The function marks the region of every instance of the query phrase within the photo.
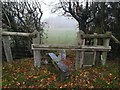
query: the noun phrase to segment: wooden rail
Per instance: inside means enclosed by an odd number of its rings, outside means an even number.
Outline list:
[[[8,62],[9,62],[13,61],[12,52],[11,51],[9,39],[9,36],[15,36],[26,37],[34,39],[33,40],[33,44],[40,44],[40,33],[39,32],[35,30],[33,33],[29,33],[17,32],[12,32],[4,31],[0,30],[3,31],[1,33],[3,37],[2,38],[4,49],[6,58]],[[34,66],[36,67],[40,67],[41,62],[41,58],[40,51],[36,50],[33,51],[34,57]],[[2,53],[0,56],[1,58]]]
[[[49,44],[45,45],[46,44],[40,44],[40,33],[37,31],[32,32],[34,33],[30,33],[14,32],[8,32],[4,31],[3,33],[2,31],[3,41],[6,57],[8,62],[12,61],[12,55],[10,47],[9,37],[7,36],[15,36],[28,37],[33,39],[33,44],[31,46],[33,51],[34,59],[34,66],[36,67],[40,67],[41,65],[41,55],[40,50],[60,50],[64,49],[69,50],[74,50],[76,51],[76,55],[75,68],[78,69],[82,67],[84,59],[89,52],[93,52],[88,55],[94,55],[92,56],[93,60],[93,65],[95,65],[96,53],[97,51],[101,51],[102,52],[101,59],[103,65],[105,64],[107,57],[107,52],[111,50],[111,46],[109,46],[109,42],[111,37],[115,39],[112,35],[111,32],[107,32],[104,34],[96,34],[98,33],[90,34],[85,34],[85,33],[81,31],[78,33],[77,34],[77,44],[75,45],[66,45],[60,44],[62,45],[52,44],[53,45]],[[88,39],[92,39],[93,44],[91,45],[86,45],[87,38]],[[99,39],[103,39],[102,45],[98,45],[98,41]],[[118,42],[117,39],[116,41]]]
[[[32,44],[32,50],[60,50],[64,49],[69,50],[73,50],[86,51],[110,51],[111,50],[111,46],[106,47],[102,46],[86,46],[74,45],[70,45],[72,46],[68,45],[70,46],[66,45],[59,45],[61,44],[57,45],[58,44],[54,45],[50,45],[46,44],[48,45],[43,44],[39,45],[41,44]]]
[[[95,39],[103,38],[101,39],[111,38],[112,34],[111,32],[107,32],[104,34],[95,34],[97,33],[93,34],[82,34],[81,37],[83,39],[90,38],[88,39],[92,39],[95,38],[93,39],[97,38]]]
[[[33,31],[33,33],[27,33],[17,32],[13,32],[3,31],[2,34],[2,36],[17,36],[28,37],[32,37],[30,38],[35,37],[36,37],[36,35]]]

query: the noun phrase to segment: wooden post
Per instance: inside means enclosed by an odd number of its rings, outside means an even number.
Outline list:
[[[94,38],[93,42],[94,40],[93,46],[97,46],[97,42],[98,42],[97,38]],[[94,65],[95,65],[96,55],[96,51],[94,51],[93,64]],[[97,33],[94,33],[94,35],[97,35]]]
[[[41,55],[39,50],[33,50],[34,60],[34,66],[36,67],[40,67],[41,65]],[[35,39],[34,37],[33,40],[33,44],[40,44],[40,34],[36,29],[34,32],[36,35]]]
[[[3,64],[2,63],[2,28],[0,26],[0,64]],[[1,24],[1,23],[0,22],[0,24]],[[2,66],[3,65],[1,65],[1,66]]]
[[[2,27],[0,27],[0,63],[1,65],[0,66],[2,66]],[[1,21],[0,23],[1,25]]]
[[[105,65],[107,57],[107,51],[103,52],[102,53],[101,57],[102,65]],[[109,46],[110,38],[107,38],[103,40],[103,45],[104,47],[108,47]],[[106,36],[111,36],[112,35],[111,32],[106,32]]]
[[[2,2],[0,0],[0,90],[2,90]]]
[[[83,64],[84,55],[84,51],[78,51],[77,49],[76,54],[75,68],[77,69],[81,68]],[[83,31],[79,31],[77,34],[77,44],[81,46],[84,46],[85,42],[85,39],[83,39],[81,38],[83,34],[84,36],[84,32]]]
[[[8,63],[9,62],[13,61],[13,59],[12,54],[10,46],[9,36],[3,36],[2,40],[3,38],[3,44],[6,57]]]

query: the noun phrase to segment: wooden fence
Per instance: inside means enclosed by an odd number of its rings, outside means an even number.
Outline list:
[[[77,44],[75,45],[59,45],[61,44],[57,45],[53,45],[52,43],[52,45],[46,44],[48,45],[42,44],[40,44],[40,33],[37,31],[32,32],[34,33],[28,33],[12,32],[4,32],[6,31],[2,32],[3,39],[2,37],[2,39],[4,48],[7,61],[10,62],[13,60],[12,55],[12,53],[10,47],[9,36],[19,36],[31,38],[33,39],[33,44],[31,45],[32,47],[33,52],[34,56],[34,66],[36,67],[40,67],[41,65],[41,52],[39,51],[44,50],[59,50],[63,49],[70,50],[75,50],[76,52],[75,68],[78,69],[82,67],[84,60],[86,56],[84,55],[87,55],[87,52],[90,56],[89,52],[92,52],[93,54],[93,58],[92,56],[93,61],[93,65],[95,65],[96,56],[98,55],[95,53],[99,51],[102,52],[101,57],[101,61],[104,66],[107,58],[107,52],[110,51],[111,47],[110,45],[109,47],[109,42],[112,35],[111,32],[107,32],[104,34],[96,34],[98,33],[90,34],[84,34],[84,32],[82,31],[78,32],[77,35]],[[100,46],[98,43],[100,38],[101,40],[102,38],[102,43]],[[88,45],[89,44],[86,43],[88,42],[93,43]]]
[[[89,51],[89,52],[93,52],[94,53],[93,58],[93,65],[95,65],[96,53],[97,51],[101,51],[102,53],[101,57],[102,57],[101,61],[104,66],[107,58],[107,52],[110,51],[111,47],[110,45],[109,47],[109,42],[112,34],[110,33],[112,32],[107,32],[104,34],[96,34],[98,33],[90,34],[84,34],[84,32],[80,31],[81,32],[77,33],[77,42],[79,42],[75,45],[70,46],[72,45],[67,46],[69,45],[55,45],[51,44],[53,45],[46,44],[48,45],[43,44],[39,45],[41,44],[32,44],[32,49],[33,51],[48,50],[60,50],[64,49],[69,50],[74,50],[76,51],[76,55],[75,68],[78,69],[82,67],[85,55],[85,53]],[[87,38],[88,39],[92,39],[88,41],[92,41],[94,43],[91,45],[86,45]],[[98,39],[102,39],[103,40],[102,45],[98,45]],[[41,57],[37,55],[36,54],[35,58],[41,60]]]
[[[32,32],[34,33],[25,33],[15,32],[11,32],[3,31],[2,34],[2,39],[4,48],[5,54],[7,61],[8,62],[12,62],[13,60],[12,54],[10,46],[9,36],[18,36],[32,38],[33,40],[33,44],[40,44],[40,33],[37,31]],[[34,66],[36,67],[40,67],[40,59],[38,59],[42,56],[40,56],[40,52],[36,50],[34,52],[33,50],[34,58]],[[0,56],[0,57],[3,57],[1,56]],[[1,55],[3,54],[0,54]]]

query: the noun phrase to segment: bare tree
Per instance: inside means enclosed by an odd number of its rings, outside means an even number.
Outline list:
[[[97,3],[93,2],[95,3],[91,2],[88,2],[88,0],[85,1],[87,2],[81,3],[83,2],[79,2],[79,0],[73,0],[75,1],[69,0],[70,1],[64,0],[59,0],[60,2],[60,3],[56,5],[56,6],[53,10],[53,12],[55,12],[61,9],[64,11],[63,15],[71,16],[72,17],[77,21],[79,26],[79,30],[81,30],[87,33],[88,30],[87,29],[88,25],[92,22],[93,22],[93,21],[95,17],[97,12],[97,8],[94,7],[97,7]]]
[[[8,31],[25,32],[33,32],[35,30],[39,31],[41,35],[40,36],[40,41],[42,44],[42,39],[44,35],[43,23],[41,22],[41,18],[43,14],[43,11],[42,13],[40,2],[36,1],[32,2],[33,3],[27,2],[12,2],[6,1],[8,2],[2,2],[2,28],[7,30]],[[23,51],[26,47],[27,51],[30,51],[31,45],[32,40],[27,38],[21,37],[11,37],[11,44],[13,48],[13,50],[17,50],[15,51],[15,55],[17,51],[21,47],[24,48]]]

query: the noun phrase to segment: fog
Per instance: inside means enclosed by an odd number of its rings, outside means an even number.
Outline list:
[[[74,19],[62,16],[51,16],[49,17],[45,19],[44,18],[44,22],[48,23],[46,25],[46,29],[47,27],[52,28],[58,28],[58,29],[62,28],[75,29],[77,28],[77,23]]]

